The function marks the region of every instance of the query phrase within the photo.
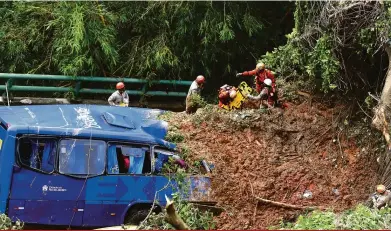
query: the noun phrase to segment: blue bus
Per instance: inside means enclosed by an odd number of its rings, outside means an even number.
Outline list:
[[[117,226],[123,224],[137,224],[146,217],[155,201],[158,206],[154,209],[159,212],[165,204],[165,194],[169,197],[175,192],[179,192],[176,182],[161,173],[162,164],[171,155],[177,155],[175,144],[165,141],[167,130],[167,122],[156,119],[164,111],[151,109],[92,105],[30,105],[21,106],[0,107],[0,213],[6,213],[13,221],[20,220],[28,224],[53,225],[76,227],[94,227]],[[189,190],[185,195],[185,200],[196,203],[211,205],[217,204],[210,197],[211,178],[204,176],[188,176]]]

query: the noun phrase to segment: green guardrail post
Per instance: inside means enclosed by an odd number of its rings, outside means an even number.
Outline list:
[[[148,88],[149,90],[149,84],[151,83],[147,82],[143,85],[143,86],[141,90],[142,92],[139,102],[143,107],[146,104],[147,100],[146,101],[147,94]]]
[[[81,83],[81,81],[77,81],[75,85],[74,92],[75,99],[78,99],[80,95]]]
[[[12,91],[11,90],[13,83],[13,79],[8,79],[6,83],[7,89],[8,91]]]

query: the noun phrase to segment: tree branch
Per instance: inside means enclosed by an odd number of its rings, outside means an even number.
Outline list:
[[[279,202],[274,201],[265,199],[259,197],[255,197],[258,201],[269,204],[280,207],[292,209],[301,210],[316,210],[321,209],[323,208],[319,207],[315,206],[316,207],[299,206],[285,203]]]

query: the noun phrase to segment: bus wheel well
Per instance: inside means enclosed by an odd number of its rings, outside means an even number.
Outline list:
[[[153,204],[151,203],[139,203],[131,206],[128,210],[125,216],[124,220],[124,224],[127,225],[137,225],[146,218],[151,210]],[[154,207],[153,212],[158,213],[162,212],[162,210],[160,206],[155,204]]]

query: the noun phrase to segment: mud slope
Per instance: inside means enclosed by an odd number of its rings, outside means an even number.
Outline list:
[[[177,127],[185,137],[185,141],[178,146],[186,145],[190,150],[190,159],[196,159],[203,158],[214,163],[216,168],[212,174],[214,195],[219,203],[226,211],[216,218],[218,229],[262,229],[277,224],[282,220],[292,220],[301,212],[255,202],[254,195],[267,199],[298,205],[309,205],[326,206],[337,211],[349,208],[366,199],[376,181],[376,171],[377,164],[371,152],[375,148],[373,142],[365,144],[358,145],[355,139],[347,138],[337,127],[333,121],[344,111],[343,107],[337,108],[325,108],[320,105],[310,105],[306,103],[298,105],[292,105],[283,112],[275,110],[269,114],[262,114],[253,111],[246,114],[219,113],[209,108],[209,112],[199,111],[194,116],[188,116],[182,113],[176,113],[168,119],[171,125]],[[313,193],[310,199],[301,197],[306,189]],[[252,128],[242,128],[250,124]],[[332,189],[338,189],[335,194]]]

